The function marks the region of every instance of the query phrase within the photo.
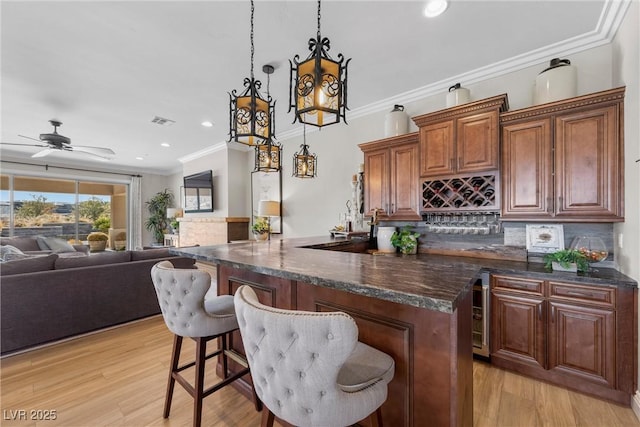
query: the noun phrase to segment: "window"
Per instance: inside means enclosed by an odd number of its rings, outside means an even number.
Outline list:
[[[113,229],[127,231],[127,185],[119,184],[11,175],[0,175],[0,218],[3,236],[38,235],[57,237],[67,240],[85,241],[88,234],[93,231],[102,231],[106,233]]]

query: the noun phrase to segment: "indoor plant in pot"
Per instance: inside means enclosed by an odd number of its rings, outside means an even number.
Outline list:
[[[394,247],[399,249],[402,254],[417,254],[418,238],[420,234],[412,230],[411,226],[405,226],[399,231],[394,232],[391,238],[391,242]]]
[[[114,237],[114,248],[117,250],[122,250],[126,249],[126,232],[118,232]]]
[[[174,197],[168,188],[155,194],[151,199],[146,202],[147,207],[150,214],[145,223],[146,230],[153,232],[154,242],[157,245],[162,245],[164,241],[164,235],[168,227],[168,221],[166,217],[167,208],[173,204]]]
[[[269,223],[265,217],[257,217],[252,226],[252,231],[256,240],[265,240],[268,238],[269,228]]]
[[[90,250],[92,252],[101,251],[105,250],[108,239],[108,235],[104,233],[100,232],[92,232],[87,236],[87,240],[89,244]]]
[[[565,271],[574,272],[578,271],[583,272],[588,271],[588,262],[586,257],[581,251],[570,249],[565,249],[544,255],[543,259],[545,263],[545,268],[560,271]]]

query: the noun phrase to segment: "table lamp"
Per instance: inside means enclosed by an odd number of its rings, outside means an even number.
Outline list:
[[[258,210],[258,216],[267,217],[268,225],[268,240],[270,240],[271,232],[270,217],[280,217],[280,203],[276,201],[260,200]]]

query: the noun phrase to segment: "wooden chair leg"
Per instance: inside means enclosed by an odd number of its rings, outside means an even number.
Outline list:
[[[261,423],[261,427],[273,427],[275,417],[273,413],[265,406],[263,409],[262,414]]]
[[[174,372],[177,372],[178,365],[182,342],[182,337],[174,335],[174,339],[173,350],[169,372],[169,376],[168,380],[163,416],[164,418],[168,418],[170,413],[172,398],[175,382],[174,376]]]
[[[383,425],[381,407],[378,408],[378,409],[369,416],[370,424],[371,427],[383,427]]]
[[[200,427],[201,423],[204,392],[204,380],[206,356],[206,340],[202,338],[196,338],[196,345],[195,378],[195,390],[194,402],[193,425],[195,427]]]
[[[228,360],[226,352],[227,352],[227,334],[222,334],[220,338],[221,339],[222,357],[222,363],[223,379],[226,379],[228,375]]]

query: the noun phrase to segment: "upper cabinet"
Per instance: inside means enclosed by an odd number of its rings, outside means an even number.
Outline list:
[[[619,88],[506,113],[500,116],[502,135],[502,205],[501,220],[517,220],[603,222],[624,221],[623,198],[623,108],[624,88]]]
[[[371,216],[374,209],[382,209],[379,215],[391,220],[420,220],[418,158],[418,132],[412,133],[361,144],[359,146],[364,153],[365,167],[364,179],[365,203],[365,216]]]
[[[438,177],[455,174],[466,174],[499,169],[499,113],[508,109],[507,94],[498,96],[411,118],[420,129],[419,134],[419,155],[420,177]]]

